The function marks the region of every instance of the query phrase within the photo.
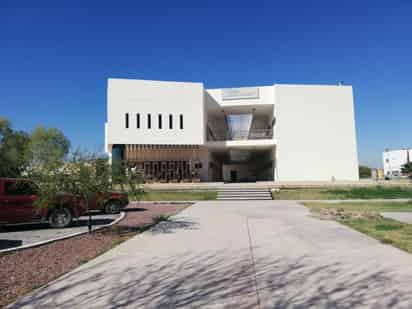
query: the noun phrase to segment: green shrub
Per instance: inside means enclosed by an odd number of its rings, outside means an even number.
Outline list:
[[[380,223],[375,225],[375,229],[378,231],[387,231],[398,230],[403,228],[403,225],[399,223]]]
[[[336,198],[349,199],[373,199],[404,198],[412,198],[412,188],[375,186],[376,187],[360,187],[340,189],[331,189],[327,192],[336,196]]]

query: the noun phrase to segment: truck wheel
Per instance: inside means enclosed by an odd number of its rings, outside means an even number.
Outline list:
[[[105,204],[104,212],[107,214],[118,214],[120,211],[120,205],[118,201],[108,201],[106,205]]]
[[[68,208],[64,207],[62,208],[57,208],[53,209],[49,217],[49,225],[54,228],[62,228],[66,227],[70,225],[72,221],[72,214],[71,212]]]

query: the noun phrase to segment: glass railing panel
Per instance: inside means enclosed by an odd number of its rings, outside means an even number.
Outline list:
[[[221,131],[208,129],[208,136],[207,141],[221,141],[246,140],[267,139],[272,139],[273,135],[273,129],[261,129],[243,130]]]

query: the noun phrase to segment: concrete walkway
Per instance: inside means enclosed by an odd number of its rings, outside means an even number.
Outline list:
[[[275,201],[239,202],[200,202],[184,211],[171,222],[164,222],[154,229],[132,239],[59,279],[48,286],[24,297],[12,308],[359,308],[412,308],[412,256],[388,245],[384,245],[353,230],[332,221],[322,221],[311,217],[306,208],[293,202]]]
[[[412,213],[410,212],[383,212],[382,215],[383,217],[393,219],[404,223],[411,224],[412,224]]]

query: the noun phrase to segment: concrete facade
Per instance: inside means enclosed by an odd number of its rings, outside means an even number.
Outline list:
[[[358,165],[352,87],[348,86],[322,86],[288,85],[275,85],[276,102],[275,100],[275,112],[277,123],[275,134],[277,141],[277,177],[283,181],[316,181],[339,180],[358,180]]]
[[[242,182],[251,181],[358,181],[358,165],[352,87],[339,85],[334,86],[306,85],[281,85],[277,84],[269,86],[215,89],[205,89],[201,83],[150,81],[143,80],[109,79],[107,95],[107,122],[105,126],[105,147],[108,154],[124,158],[125,147],[130,151],[134,149],[134,145],[145,145],[153,150],[153,154],[160,151],[156,148],[162,145],[172,148],[179,146],[193,147],[193,156],[186,159],[190,170],[184,178],[179,164],[158,162],[149,166],[145,163],[135,159],[136,164],[153,176],[153,180],[182,181],[186,177],[193,177],[202,181]],[[165,170],[173,170],[166,177],[164,172],[157,172],[161,168]],[[140,158],[137,154],[130,158]]]
[[[192,144],[200,145],[204,144],[204,106],[203,99],[204,93],[203,84],[197,83],[160,82],[156,81],[115,79],[109,79],[107,94],[107,130],[106,145],[121,144],[181,144],[185,145]],[[179,130],[179,118],[182,114],[184,118],[184,130]],[[129,114],[129,129],[125,125],[125,114]],[[172,114],[173,129],[169,129],[169,118]],[[140,128],[137,128],[137,114],[140,114]],[[159,128],[159,114],[162,118],[162,128]],[[151,118],[151,124],[149,129],[148,122],[149,114]]]

